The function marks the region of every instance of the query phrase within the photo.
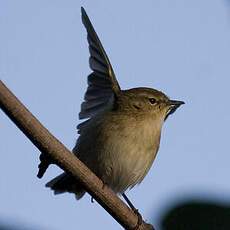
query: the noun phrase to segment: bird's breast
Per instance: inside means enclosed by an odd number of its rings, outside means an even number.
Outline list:
[[[154,160],[159,147],[160,140],[161,126],[153,120],[146,121],[145,119],[139,120],[134,117],[114,116],[110,116],[108,117],[98,118],[93,125],[88,128],[86,132],[82,133],[75,148],[79,153],[78,157],[107,184],[117,193],[122,193],[128,188],[133,186],[141,182],[149,170]]]
[[[126,190],[128,187],[132,187],[136,184],[141,182],[149,170],[154,160],[158,150],[160,142],[161,131],[161,127],[153,121],[139,121],[135,119],[130,118],[128,123],[121,120],[120,123],[111,126],[106,128],[107,132],[107,136],[105,145],[106,151],[104,150],[102,159],[107,159],[106,165],[109,166],[110,165],[109,169],[111,174],[108,179],[110,183],[114,190],[118,192]]]

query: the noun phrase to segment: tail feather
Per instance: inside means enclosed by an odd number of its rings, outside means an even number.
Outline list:
[[[73,177],[65,173],[63,173],[61,174],[50,181],[45,186],[51,188],[51,190],[54,190],[54,194],[60,194],[66,192],[74,193],[76,197],[77,200],[81,198],[82,198],[85,193],[84,189],[79,184]]]

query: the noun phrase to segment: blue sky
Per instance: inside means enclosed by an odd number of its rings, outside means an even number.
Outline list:
[[[80,18],[80,7],[84,6],[101,40],[113,66],[118,80],[123,89],[141,86],[145,86],[160,89],[174,99],[184,100],[186,104],[167,120],[163,130],[160,150],[152,168],[142,184],[128,192],[129,196],[146,219],[152,221],[156,226],[159,216],[166,206],[178,199],[194,196],[220,200],[225,203],[230,201],[229,164],[230,160],[229,147],[230,111],[229,104],[230,94],[229,87],[230,66],[230,7],[227,1],[203,0],[184,1],[180,0],[142,1],[57,1],[1,0],[0,17],[0,78],[44,125],[71,150],[77,137],[78,112],[86,87],[86,78],[89,73],[88,60],[89,55],[87,46],[86,33]],[[1,137],[0,186],[0,221],[10,222],[34,229],[50,230],[73,229],[98,229],[105,226],[113,230],[121,228],[96,202],[92,204],[88,195],[78,202],[69,194],[55,196],[43,185],[62,170],[53,165],[42,180],[36,178],[39,152],[4,114],[0,112]]]

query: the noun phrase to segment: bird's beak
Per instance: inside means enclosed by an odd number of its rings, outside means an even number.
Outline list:
[[[166,115],[165,120],[167,119],[169,115],[173,114],[177,109],[178,108],[182,105],[186,103],[185,102],[176,100],[170,100],[168,101],[169,109]]]
[[[169,102],[169,106],[170,105],[178,108],[180,105],[185,104],[185,102],[176,100],[169,100],[168,104]]]

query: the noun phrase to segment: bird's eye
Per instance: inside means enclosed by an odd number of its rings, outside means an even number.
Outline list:
[[[154,98],[149,98],[149,100],[151,104],[155,104],[156,103],[156,99]]]

